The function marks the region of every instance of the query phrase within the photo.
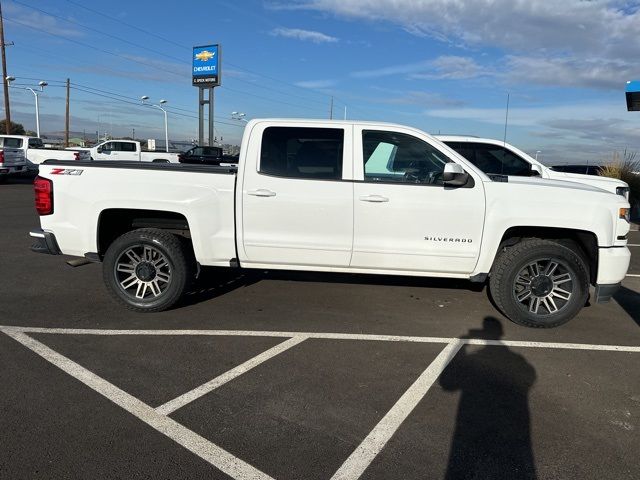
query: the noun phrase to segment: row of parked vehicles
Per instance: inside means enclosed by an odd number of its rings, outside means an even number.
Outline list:
[[[625,277],[631,256],[626,244],[629,228],[628,185],[619,180],[557,172],[503,142],[471,137],[434,137],[416,129],[400,125],[370,122],[264,119],[247,123],[238,160],[231,165],[219,160],[207,168],[189,163],[157,165],[152,162],[48,160],[42,164],[34,184],[41,227],[31,231],[36,252],[84,257],[85,261],[102,262],[104,282],[117,301],[138,312],[154,312],[173,307],[187,291],[202,266],[234,268],[276,269],[457,278],[488,284],[497,309],[515,322],[532,327],[555,327],[574,317],[586,304],[593,284],[593,302],[609,301]],[[202,150],[185,156],[205,155]]]

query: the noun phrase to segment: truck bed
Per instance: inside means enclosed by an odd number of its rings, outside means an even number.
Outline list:
[[[89,167],[94,168],[126,169],[145,170],[154,170],[203,173],[234,174],[237,172],[237,166],[196,165],[175,163],[159,163],[132,161],[115,161],[107,160],[91,161],[55,160],[47,160],[41,165],[52,166],[67,166],[77,168]]]

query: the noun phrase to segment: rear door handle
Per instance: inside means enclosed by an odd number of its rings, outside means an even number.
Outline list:
[[[360,196],[360,200],[369,202],[378,203],[388,202],[389,198],[383,196],[377,195],[363,195],[365,196]]]
[[[266,189],[259,189],[255,190],[251,190],[246,193],[249,195],[261,197],[272,197],[276,196],[276,192]]]

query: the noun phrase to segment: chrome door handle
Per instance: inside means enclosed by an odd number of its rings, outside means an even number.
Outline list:
[[[255,190],[251,190],[246,193],[249,195],[261,197],[272,197],[276,196],[276,192],[266,189],[259,189]]]
[[[364,196],[360,196],[360,200],[369,202],[378,203],[388,202],[389,198],[383,196],[377,195],[362,195]]]

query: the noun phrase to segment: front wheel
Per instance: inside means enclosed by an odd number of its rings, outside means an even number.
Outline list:
[[[139,229],[124,234],[115,240],[108,248],[103,261],[103,279],[112,296],[131,310],[142,312],[157,312],[170,308],[181,298],[193,277],[194,263],[192,256],[185,245],[177,236],[158,229]]]
[[[510,319],[516,323],[529,327],[544,328],[556,327],[569,321],[577,314],[586,303],[589,292],[589,280],[588,269],[582,257],[570,248],[554,241],[538,239],[525,239],[499,255],[494,264],[490,278],[490,291],[493,299],[500,310]]]

